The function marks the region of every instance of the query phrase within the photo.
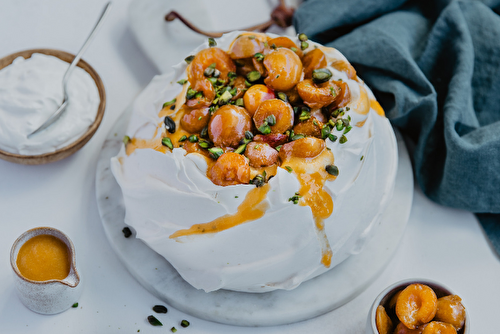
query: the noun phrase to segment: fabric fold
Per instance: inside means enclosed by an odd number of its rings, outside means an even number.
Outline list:
[[[294,17],[294,24],[298,32],[304,33],[314,40],[336,48],[348,58],[361,76],[373,90],[393,125],[399,128],[415,145],[413,160],[416,178],[424,193],[432,200],[446,206],[463,209],[476,213],[487,213],[478,217],[496,250],[500,254],[500,228],[492,228],[493,221],[500,227],[500,43],[500,0],[480,1],[405,1],[399,0],[371,1],[310,0],[299,6]]]

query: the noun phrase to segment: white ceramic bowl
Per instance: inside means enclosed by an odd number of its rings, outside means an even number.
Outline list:
[[[368,317],[366,330],[366,334],[379,334],[376,325],[376,310],[379,305],[387,306],[387,305],[391,299],[397,292],[402,290],[411,284],[416,283],[424,284],[432,288],[436,294],[438,298],[448,295],[461,295],[454,292],[450,289],[442,284],[429,279],[412,278],[400,281],[393,284],[388,287],[379,294],[372,305]],[[464,327],[456,334],[469,334],[470,330],[470,317],[464,304],[466,316]]]
[[[55,314],[69,309],[73,304],[77,302],[81,294],[82,288],[81,279],[76,267],[76,257],[74,245],[70,239],[63,233],[55,228],[47,227],[39,227],[24,232],[14,243],[11,250],[10,258],[11,264],[14,274],[14,280],[18,295],[21,300],[26,307],[35,312],[43,314]],[[68,246],[70,261],[70,271],[68,275],[65,279],[61,280],[54,279],[45,281],[36,281],[28,279],[22,275],[17,266],[17,257],[20,249],[25,242],[38,235],[51,235],[63,241]]]

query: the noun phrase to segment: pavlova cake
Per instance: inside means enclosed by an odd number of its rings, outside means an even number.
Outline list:
[[[292,38],[249,32],[233,32],[216,40],[210,39],[195,50],[170,73],[156,77],[135,101],[123,148],[111,162],[112,171],[122,190],[126,209],[125,221],[147,245],[167,259],[183,278],[194,287],[208,292],[220,289],[250,292],[265,292],[277,289],[293,289],[303,282],[332,269],[351,255],[360,252],[373,233],[392,195],[397,167],[397,149],[394,133],[379,104],[344,56],[339,51],[308,41],[304,34]]]

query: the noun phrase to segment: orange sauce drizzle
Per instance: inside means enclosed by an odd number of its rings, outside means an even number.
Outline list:
[[[252,179],[256,176],[258,175],[262,175],[265,171],[266,173],[266,182],[268,181],[271,176],[275,176],[277,173],[277,164],[274,164],[274,165],[266,167],[255,168],[253,167],[250,168],[250,179]]]
[[[44,281],[54,279],[61,280],[67,277],[70,271],[70,263],[69,250],[65,243],[56,237],[51,235],[38,235],[26,241],[20,249],[16,261],[17,266],[22,276],[31,280],[38,281]]]
[[[355,126],[359,127],[363,127],[366,122],[366,118],[365,120],[357,122],[355,125]]]
[[[301,186],[299,193],[302,197],[299,201],[299,206],[310,206],[315,222],[316,230],[320,240],[322,249],[322,254],[321,263],[328,268],[331,264],[332,251],[327,238],[324,228],[324,220],[332,214],[334,205],[331,196],[323,189],[324,185],[327,180],[336,180],[335,176],[329,174],[325,169],[321,169],[317,172],[311,173],[307,173],[307,165],[312,164],[316,159],[322,161],[329,159],[333,165],[333,155],[330,151],[325,149],[321,154],[314,158],[290,158],[283,162],[281,166],[290,166],[299,181]]]
[[[153,149],[162,153],[167,153],[168,148],[162,144],[162,138],[167,137],[171,139],[174,148],[181,147],[182,143],[178,140],[184,135],[189,138],[190,133],[184,130],[180,126],[180,120],[183,114],[179,112],[177,112],[185,102],[185,95],[189,85],[185,83],[182,92],[176,97],[175,109],[171,110],[171,105],[164,108],[158,113],[158,117],[162,119],[162,121],[158,123],[155,131],[151,139],[131,138],[130,142],[126,144],[126,154],[128,156],[138,149]],[[170,115],[176,124],[176,131],[172,134],[165,130],[163,124],[163,118]],[[158,136],[159,131],[162,131],[162,137]]]
[[[373,99],[371,99],[370,102],[370,107],[375,110],[377,114],[381,116],[385,116],[385,113],[383,109],[379,103],[379,102]]]
[[[187,229],[179,230],[168,237],[172,239],[184,236],[211,233],[215,233],[223,231],[241,224],[261,218],[270,205],[265,200],[270,187],[267,183],[263,187],[256,187],[248,192],[244,200],[240,205],[235,214],[228,214],[218,218],[208,223],[196,224]]]
[[[359,98],[357,102],[356,108],[353,109],[356,113],[364,115],[368,114],[368,113],[370,109],[370,103],[366,89],[361,85],[359,85],[360,90],[360,94]]]

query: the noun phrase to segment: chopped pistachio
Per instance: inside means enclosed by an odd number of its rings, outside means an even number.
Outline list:
[[[204,138],[208,138],[208,126],[206,126],[201,130],[200,135],[200,137]]]
[[[260,53],[256,53],[254,56],[254,58],[258,61],[262,61],[264,59],[264,55],[263,54],[259,52]]]
[[[178,330],[174,327],[172,327],[171,330],[172,333],[176,333],[177,331]]]
[[[248,131],[245,131],[245,138],[248,139],[253,139],[254,136],[252,132]]]
[[[363,156],[361,156],[360,160],[361,162],[364,158],[364,154]]]
[[[245,143],[241,145],[233,152],[239,154],[243,154],[245,151],[247,144],[248,143]]]
[[[208,149],[209,152],[211,157],[215,159],[217,159],[225,152],[219,147],[213,147]]]
[[[244,107],[244,102],[243,98],[238,98],[235,103],[235,105],[242,107]]]
[[[201,148],[208,149],[211,145],[210,141],[204,140],[203,139],[199,141],[199,145]]]
[[[252,71],[247,74],[247,80],[250,82],[254,82],[260,79],[261,78],[261,74],[257,71]]]
[[[265,181],[263,177],[260,175],[256,175],[250,182],[250,184],[252,184],[256,186],[256,187],[260,187],[264,185]]]
[[[257,129],[263,134],[267,134],[271,133],[271,129],[266,121]]]
[[[198,92],[191,88],[189,88],[186,94],[186,99],[188,99],[189,100],[194,98],[197,93]]]
[[[352,129],[352,126],[348,125],[350,126],[348,126],[345,128],[343,133],[346,134]]]
[[[344,136],[346,135],[342,135],[339,140],[339,143],[342,144],[346,143],[348,140],[346,139],[348,138]]]
[[[189,55],[191,56],[186,57],[185,60],[187,64],[190,64],[195,57],[194,55]]]
[[[164,103],[162,108],[168,107],[169,106],[175,103],[176,102],[176,98],[175,98],[172,100]]]
[[[338,119],[340,120],[337,120],[336,124],[336,128],[338,131],[342,131],[344,127],[344,122],[343,124],[342,120]]]
[[[74,303],[72,306],[72,308],[76,308],[80,305],[78,303]]]
[[[302,111],[299,117],[299,120],[302,121],[308,120],[311,116],[310,112],[303,110],[305,111]]]
[[[219,100],[219,104],[221,104],[221,102],[224,104],[228,102],[232,97],[232,95],[229,91],[225,91],[221,96]]]
[[[293,52],[297,52],[297,48],[293,47],[290,48]]]
[[[306,42],[305,41],[301,42],[301,49],[304,50],[308,48],[309,46],[310,45]]]
[[[186,140],[187,140],[187,136],[185,135],[184,135],[178,140],[178,142],[182,142]]]
[[[321,129],[321,133],[322,139],[323,139],[327,138],[331,131],[331,128],[327,125],[326,125]]]
[[[277,145],[275,149],[279,152],[282,146],[283,145],[278,145],[278,147]]]
[[[292,173],[293,169],[289,166],[284,166],[286,170],[290,173]]]
[[[327,165],[325,169],[330,175],[337,176],[339,175],[339,170],[337,166],[333,165]]]
[[[300,35],[299,33],[298,39],[302,42],[304,42],[308,40],[308,38],[306,34],[302,33]]]
[[[173,145],[170,138],[166,137],[165,136],[162,140],[162,145],[163,145],[171,149],[173,149]]]
[[[198,136],[193,134],[194,135],[190,135],[188,138],[188,140],[192,143],[198,142],[199,138],[198,140]]]
[[[131,138],[127,135],[126,134],[123,138],[123,140],[122,140],[125,145],[127,145],[131,140]]]
[[[329,137],[330,141],[335,142],[338,138],[338,137],[330,133],[329,135],[328,133],[328,139]]]
[[[304,138],[306,137],[302,134],[298,134],[291,137],[292,142],[293,141]]]
[[[182,79],[176,82],[179,83],[181,85],[183,85],[189,81],[185,79]]]
[[[168,310],[165,306],[161,305],[156,305],[154,306],[153,306],[152,310],[157,313],[167,313],[168,311]]]
[[[313,70],[312,75],[312,79],[315,84],[320,84],[329,81],[332,75],[331,71],[326,68],[319,68],[321,69],[317,69]],[[332,89],[332,93],[333,95],[333,91]]]
[[[157,318],[152,315],[151,315],[147,317],[149,323],[154,326],[163,326],[163,325]]]
[[[266,122],[269,124],[267,125],[274,126],[276,123],[276,117],[272,114],[267,117],[266,118]]]
[[[288,96],[283,92],[279,92],[276,94],[278,98],[279,99],[285,102],[288,102]]]
[[[209,47],[213,47],[217,45],[217,44],[214,38],[208,38],[208,41]]]

